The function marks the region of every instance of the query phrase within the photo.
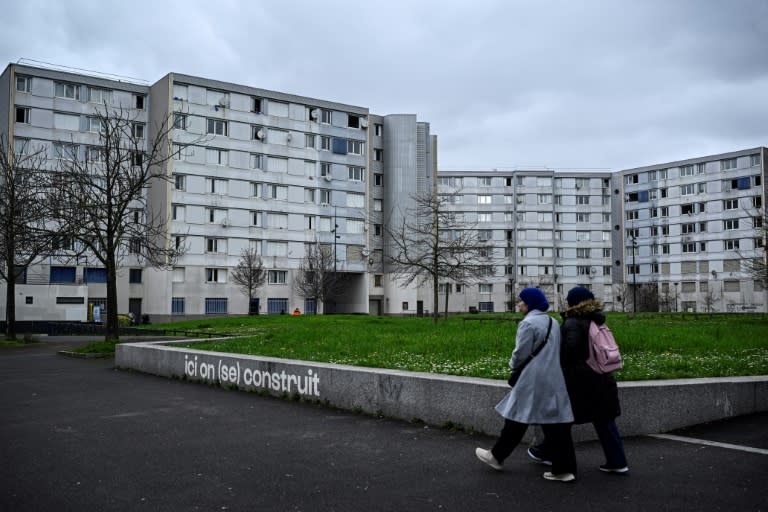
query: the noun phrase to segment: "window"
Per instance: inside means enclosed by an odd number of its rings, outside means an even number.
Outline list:
[[[174,113],[174,129],[186,130],[188,125],[187,124],[188,119],[186,114]]]
[[[185,297],[172,297],[172,302],[171,313],[175,315],[185,314]]]
[[[383,225],[381,224],[374,224],[374,235],[377,236],[382,236],[383,232]]]
[[[320,150],[329,151],[331,150],[331,137],[327,136],[320,136]]]
[[[52,266],[50,269],[50,275],[49,280],[51,284],[60,283],[75,283],[76,271],[75,267],[64,267]]]
[[[490,213],[478,213],[478,217],[477,221],[480,223],[488,223],[492,222],[492,214]]]
[[[477,198],[477,203],[480,204],[492,204],[492,196],[490,195],[478,195]]]
[[[269,212],[267,214],[267,227],[273,229],[287,229],[288,214]],[[287,255],[287,244],[285,254],[278,254],[281,255]],[[276,254],[270,254],[273,255],[278,255]]]
[[[227,150],[215,149],[206,149],[206,161],[208,164],[219,165],[223,166],[228,164],[228,159],[229,153]]]
[[[461,188],[463,184],[463,178],[459,177],[438,177],[438,185],[451,187],[456,188]]]
[[[374,149],[373,152],[373,160],[376,161],[383,161],[383,149]]]
[[[288,194],[288,187],[283,185],[270,184],[266,184],[266,197],[271,199],[278,200],[287,200]]]
[[[217,119],[212,119],[208,118],[207,121],[207,134],[219,135],[228,136],[228,126],[226,121]]]
[[[219,223],[223,222],[226,218],[227,214],[227,210],[220,208],[206,208],[206,216],[207,222],[212,223]]]
[[[15,120],[17,123],[30,124],[30,109],[25,107],[16,107],[16,111]]]
[[[105,126],[103,122],[100,118],[96,117],[88,117],[87,120],[88,127],[88,131],[96,133],[101,133],[105,132]]]
[[[350,181],[354,181],[365,182],[365,168],[361,167],[354,166],[350,166],[348,169],[348,178]]]
[[[365,208],[365,194],[347,193],[347,206],[354,208]]]
[[[320,109],[320,122],[324,124],[330,124],[331,122],[331,111],[323,109]]]
[[[55,96],[61,98],[74,99],[79,100],[79,86],[72,84],[65,83],[59,82],[55,82]]]
[[[145,106],[145,96],[143,95],[135,95],[134,98],[135,98],[135,102],[134,102],[136,110],[144,110]]]
[[[286,284],[287,275],[287,271],[273,270],[268,270],[268,284]]]
[[[579,205],[586,205],[590,204],[590,196],[586,195],[577,195],[576,198],[576,204]]]
[[[256,113],[260,113],[263,112],[262,107],[262,98],[256,97],[251,97],[251,111]]]
[[[684,165],[680,167],[680,177],[691,176],[695,175],[694,174],[694,166],[692,165]]]
[[[750,166],[759,166],[761,162],[760,154],[752,154],[754,155],[750,155]]]
[[[737,168],[737,160],[736,158],[732,158],[730,159],[724,159],[720,161],[720,166],[722,171],[733,169]]]
[[[552,195],[550,194],[538,194],[538,204],[551,204],[552,202]]]
[[[627,211],[626,212],[626,220],[637,220],[639,217],[639,211],[637,210],[629,210]],[[651,215],[654,216],[656,215]]]
[[[31,92],[31,77],[22,76],[16,75],[16,91],[21,92]]]
[[[374,183],[373,181],[374,186],[383,186],[383,174],[379,173],[375,173],[373,174],[374,178]]]
[[[177,190],[185,190],[186,177],[185,175],[177,174],[173,174],[174,184],[174,188]]]
[[[227,240],[220,238],[206,238],[206,252],[211,253],[220,253],[225,254],[227,251]]]
[[[314,204],[316,200],[316,189],[312,188],[305,188],[304,191],[304,202],[306,203],[310,203]]]
[[[363,155],[364,151],[365,143],[361,141],[351,140],[347,140],[347,153],[355,155]]]
[[[129,253],[134,254],[141,254],[143,245],[141,237],[133,237],[129,239]]]
[[[313,134],[305,134],[305,147],[314,149],[315,147],[315,135]]]
[[[478,230],[478,240],[483,241],[488,241],[492,240],[493,232],[492,230]]]
[[[576,240],[579,241],[589,241],[590,239],[590,232],[588,231],[577,231],[576,234]]]
[[[111,90],[95,88],[88,88],[88,100],[89,102],[102,104],[111,102],[112,94]]]
[[[685,184],[680,187],[680,192],[682,196],[689,195],[691,195],[695,193],[695,185],[693,184]]]
[[[640,274],[640,266],[637,264],[634,265],[630,264],[626,266],[627,274],[630,275],[635,275]]]
[[[226,314],[228,307],[228,298],[205,298],[205,314]]]
[[[694,243],[683,243],[682,246],[682,253],[695,253],[696,251],[696,244]]]
[[[347,219],[346,225],[347,233],[360,234],[364,232],[365,224],[363,220],[359,220]]]
[[[67,130],[78,131],[80,128],[80,117],[76,115],[72,115],[59,113],[54,113],[53,118],[54,123],[54,128],[58,129]]]
[[[492,178],[490,177],[482,177],[478,178],[478,185],[482,187],[488,187],[492,186]]]
[[[590,214],[588,213],[577,213],[576,215],[576,219],[577,223],[589,223],[590,221]]]
[[[72,144],[60,143],[54,143],[54,154],[55,158],[67,160],[77,160],[77,155],[78,149],[77,145]]]
[[[728,219],[723,221],[723,229],[726,230],[735,230],[739,229],[739,219]]]
[[[637,184],[639,181],[638,174],[627,174],[629,175],[625,175],[625,183],[626,185]]]
[[[172,207],[172,220],[185,221],[185,206],[173,204]]]
[[[320,189],[319,201],[321,205],[330,205],[331,203],[331,190],[325,189]]]
[[[142,282],[142,269],[131,268],[130,270],[129,268],[129,283],[138,284]]]
[[[726,250],[737,250],[740,248],[739,245],[739,240],[737,239],[734,239],[730,240],[725,240],[724,242],[724,246]]]
[[[479,285],[479,293],[484,294],[491,294],[493,291],[493,284],[481,283]]]
[[[214,194],[226,194],[228,187],[228,181],[226,180],[214,178],[206,178],[206,192]]]
[[[250,213],[251,221],[251,225],[254,226],[258,227],[262,227],[262,212],[258,211],[251,211]]]
[[[83,278],[86,283],[106,283],[107,278],[106,269],[104,268],[85,268]]]
[[[373,209],[374,211],[379,212],[383,211],[383,203],[381,199],[374,199],[373,205]]]
[[[383,134],[383,125],[378,123],[374,124],[374,132],[375,136],[382,136]]]
[[[226,283],[226,278],[227,270],[219,268],[205,268],[206,282],[211,283]]]
[[[588,259],[591,257],[591,249],[587,248],[577,248],[577,258]]]
[[[360,122],[361,118],[360,117],[356,115],[348,114],[347,121],[347,127],[352,128],[358,128],[362,127]]]
[[[681,232],[682,234],[686,234],[695,233],[696,231],[696,224],[694,223],[685,223],[681,225]]]
[[[145,125],[142,123],[133,123],[132,126],[132,136],[137,139],[143,139],[144,137],[145,129]]]

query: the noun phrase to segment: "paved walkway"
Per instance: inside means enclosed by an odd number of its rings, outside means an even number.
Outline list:
[[[574,485],[545,481],[540,477],[545,468],[528,460],[521,448],[511,456],[503,473],[496,472],[475,460],[474,447],[491,445],[492,438],[385,419],[373,418],[323,407],[112,369],[111,359],[79,359],[60,356],[55,351],[82,342],[48,340],[38,345],[0,348],[0,511],[274,511],[411,511],[609,510],[634,511],[768,511],[768,412],[674,432],[674,438],[641,437],[625,439],[631,470],[630,476],[603,475],[596,468],[603,461],[598,443],[577,444],[580,474]]]

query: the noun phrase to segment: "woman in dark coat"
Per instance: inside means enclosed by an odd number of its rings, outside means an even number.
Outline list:
[[[567,296],[568,307],[563,315],[564,321],[561,327],[561,364],[576,424],[592,423],[600,440],[607,462],[599,467],[601,471],[612,473],[627,473],[628,468],[622,440],[614,419],[621,414],[616,381],[610,373],[600,374],[593,371],[586,363],[589,356],[588,343],[588,334],[590,321],[602,326],[605,322],[605,315],[602,310],[603,305],[587,288],[577,287],[570,290]],[[542,443],[527,450],[529,455],[536,460],[546,463],[551,460],[546,439]]]

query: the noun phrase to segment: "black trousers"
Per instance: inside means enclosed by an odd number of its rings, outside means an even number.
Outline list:
[[[552,473],[558,474],[565,473],[571,473],[576,474],[577,467],[574,447],[571,435],[571,424],[542,424],[541,427],[547,440],[548,452],[551,456],[552,464]],[[501,463],[508,457],[521,441],[529,425],[505,419],[505,423],[500,435],[491,451],[496,460]]]

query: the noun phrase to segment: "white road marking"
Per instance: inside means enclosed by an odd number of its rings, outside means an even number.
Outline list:
[[[689,443],[736,450],[765,455],[768,455],[768,450],[764,449],[726,443],[705,440],[687,437],[665,434],[650,434],[647,436],[656,438]]]

